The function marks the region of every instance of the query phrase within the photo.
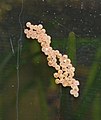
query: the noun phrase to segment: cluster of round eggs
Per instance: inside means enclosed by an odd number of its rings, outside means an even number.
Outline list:
[[[78,89],[79,82],[80,81],[78,81],[73,78],[74,74],[75,68],[72,66],[71,61],[68,57],[67,55],[63,55],[57,50],[53,50],[53,49],[50,45],[51,41],[51,37],[50,36],[46,34],[46,31],[41,24],[37,25],[33,25],[29,22],[27,22],[26,25],[28,28],[29,29],[25,29],[24,32],[25,33],[27,38],[37,39],[39,43],[40,43],[42,48],[42,53],[43,51],[46,56],[47,54],[47,57],[48,65],[53,67],[55,68],[57,72],[55,74],[54,72],[55,82],[56,84],[60,84],[60,83],[65,87],[69,86],[73,89],[70,90],[70,94],[74,95],[74,97],[78,97],[79,93],[78,95],[79,87]]]

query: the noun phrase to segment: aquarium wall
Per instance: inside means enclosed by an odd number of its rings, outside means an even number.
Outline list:
[[[101,56],[101,0],[1,0],[0,3],[0,120],[64,120],[101,120]],[[46,31],[47,35],[51,36],[51,45],[52,49],[57,50],[63,55],[67,55],[75,69],[74,78],[80,83],[78,93],[79,91],[79,96],[74,97],[74,96],[70,94],[70,86],[65,87],[61,84],[56,84],[54,73],[57,71],[47,63],[47,57],[42,50],[41,46],[37,39],[27,38],[24,32],[26,28],[26,23],[29,22],[34,25],[42,25]],[[59,60],[56,61],[59,63]]]

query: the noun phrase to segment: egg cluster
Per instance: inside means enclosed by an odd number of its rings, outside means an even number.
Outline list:
[[[74,95],[74,97],[78,97],[79,93],[78,94],[79,88],[78,89],[79,82],[80,81],[78,81],[73,78],[74,76],[74,74],[75,68],[72,66],[71,61],[68,57],[67,55],[63,55],[57,50],[52,50],[54,49],[50,46],[51,42],[51,38],[50,36],[46,34],[46,31],[41,24],[37,25],[33,25],[29,22],[27,22],[26,25],[28,28],[29,29],[25,29],[24,32],[25,33],[27,38],[37,39],[40,44],[41,44],[42,50],[47,57],[48,65],[53,67],[55,68],[57,72],[54,73],[55,81],[56,84],[60,84],[60,82],[63,86],[64,87],[70,86],[72,89],[70,90],[70,94]]]

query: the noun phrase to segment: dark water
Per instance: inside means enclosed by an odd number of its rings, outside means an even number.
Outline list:
[[[90,120],[101,120],[101,56],[101,1],[96,0],[81,0],[83,1],[75,0],[25,0],[1,0],[0,3],[0,120]],[[52,36],[52,42],[51,46],[55,49],[57,49],[63,54],[68,54],[72,62],[76,69],[74,78],[80,81],[80,96],[77,98],[75,98],[69,94],[70,88],[64,88],[60,85],[55,85],[53,74],[55,70],[47,65],[46,56],[41,52],[41,48],[39,44],[36,40],[30,40],[26,38],[24,33],[25,25],[29,21],[33,24],[42,24],[46,30],[48,35]]]

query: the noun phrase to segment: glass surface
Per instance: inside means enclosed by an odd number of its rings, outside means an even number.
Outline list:
[[[0,120],[101,120],[101,1],[99,0],[35,0],[0,0]],[[75,68],[75,74],[74,78],[80,81],[80,96],[77,98],[75,98],[69,93],[70,89],[69,87],[65,88],[60,85],[56,85],[54,81],[53,73],[56,72],[54,68],[48,66],[46,56],[42,53],[40,45],[36,40],[27,39],[24,33],[25,25],[28,21],[34,24],[42,24],[46,30],[48,35],[52,36],[52,41],[51,45],[55,50],[57,49],[63,54],[67,54],[72,61],[72,63]]]

